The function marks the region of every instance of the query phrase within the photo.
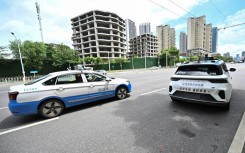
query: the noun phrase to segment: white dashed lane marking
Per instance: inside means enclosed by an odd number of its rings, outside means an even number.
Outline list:
[[[8,109],[8,107],[1,107],[0,110],[4,109]]]
[[[162,88],[160,89],[159,89],[149,92],[141,94],[141,96],[150,94],[155,92],[159,92],[158,91],[166,89],[167,88]]]
[[[59,117],[55,117],[57,118],[48,119],[43,121],[38,122],[23,126],[9,130],[2,132],[0,132],[0,136],[6,134],[17,131],[31,127],[42,124],[53,121],[59,119]]]

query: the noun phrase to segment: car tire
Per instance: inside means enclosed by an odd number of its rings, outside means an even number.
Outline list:
[[[121,100],[126,98],[128,93],[127,89],[124,87],[119,87],[116,91],[115,95],[117,99]]]
[[[172,102],[178,102],[178,100],[171,97]]]
[[[58,100],[48,100],[43,103],[42,104],[39,109],[39,113],[45,118],[53,118],[58,116],[63,112],[64,108],[64,107],[63,103]]]

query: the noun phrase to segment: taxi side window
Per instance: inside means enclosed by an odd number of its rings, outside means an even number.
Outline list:
[[[57,83],[55,84],[65,84],[78,83],[82,83],[83,81],[81,75],[82,74],[71,74],[67,75],[63,75],[58,77],[57,79]]]
[[[107,80],[105,79],[107,78],[103,76],[98,74],[88,73],[86,74],[85,75],[85,76],[88,82],[99,82]]]
[[[55,85],[57,77],[55,77],[53,78],[48,80],[43,83],[43,85]]]

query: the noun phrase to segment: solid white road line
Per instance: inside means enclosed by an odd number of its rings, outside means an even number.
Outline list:
[[[0,110],[3,109],[7,109],[9,107],[4,107],[0,108]]]
[[[160,91],[161,90],[163,90],[167,88],[162,88],[160,89],[149,92],[141,94],[141,96],[149,94]]]
[[[245,143],[245,111],[244,113],[240,123],[237,131],[234,138],[228,151],[228,153],[242,153],[242,150]]]
[[[49,119],[42,121],[34,123],[20,127],[13,129],[2,132],[0,132],[0,136],[6,134],[20,130],[34,126],[38,125],[52,121],[59,119],[59,117],[54,118],[50,119]]]

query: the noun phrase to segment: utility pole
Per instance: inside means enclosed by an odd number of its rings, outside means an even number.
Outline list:
[[[18,48],[20,59],[21,65],[23,76],[23,81],[25,84],[26,79],[25,74],[24,65],[22,59],[22,55],[21,54],[19,42],[17,38],[13,32],[10,33],[15,37],[15,41],[17,42]]]
[[[42,42],[44,43],[42,31],[41,19],[40,12],[40,7],[38,3],[37,4],[37,0],[35,4],[36,5],[37,15],[39,22],[40,30]]]

